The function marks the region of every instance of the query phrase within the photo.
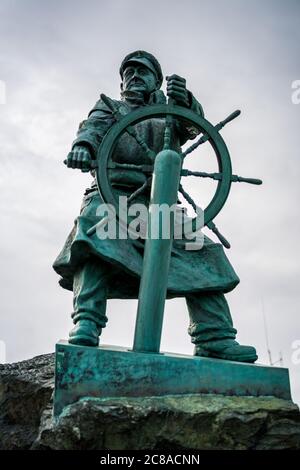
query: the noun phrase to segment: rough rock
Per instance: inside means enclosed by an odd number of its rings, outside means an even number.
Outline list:
[[[291,402],[271,397],[228,397],[217,395],[191,395],[179,396],[139,398],[117,398],[113,399],[85,398],[74,404],[67,406],[58,421],[54,422],[48,411],[44,415],[39,436],[33,447],[37,449],[107,449],[111,450],[150,449],[294,449],[300,449],[300,416],[298,407]]]
[[[38,433],[42,413],[51,403],[51,399],[54,386],[54,354],[47,354],[17,363],[0,365],[0,449],[26,449],[30,448]]]
[[[136,398],[85,398],[65,408],[59,419],[53,420],[51,398],[53,387],[54,355],[44,355],[20,363],[0,366],[0,449],[42,449],[46,450],[67,449],[95,449],[99,450],[156,449],[172,450],[193,449],[300,449],[300,415],[298,407],[290,401],[269,397],[242,397],[214,395],[171,395],[163,397]]]

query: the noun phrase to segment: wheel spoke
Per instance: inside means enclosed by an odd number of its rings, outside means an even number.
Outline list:
[[[247,178],[236,175],[232,175],[231,180],[233,182],[243,182],[256,185],[260,185],[262,184],[262,180],[253,178]]]
[[[166,150],[170,148],[171,140],[171,133],[172,121],[173,123],[172,117],[168,115],[165,120],[166,124],[165,123],[164,140],[163,150]]]
[[[222,180],[224,174],[220,173],[211,173],[192,171],[186,169],[182,169],[181,172],[181,176],[193,176],[206,178],[210,178],[216,180]],[[249,184],[260,185],[262,184],[262,180],[258,179],[241,177],[242,176],[236,175],[232,175],[231,177],[231,181],[234,182],[244,182]]]
[[[190,205],[191,205],[196,213],[197,213],[198,207],[195,202],[192,198],[184,189],[180,183],[179,187],[179,191]]]
[[[184,152],[182,154],[182,158],[184,158],[189,154],[192,152],[202,144],[206,142],[210,138],[208,134],[204,133],[200,139],[199,139]],[[225,119],[214,126],[216,131],[218,131],[222,129],[225,125],[233,120],[240,115],[241,111],[237,110],[232,113]]]
[[[213,232],[221,242],[225,248],[230,248],[230,244],[225,237],[221,234],[213,221],[209,221],[211,222],[208,222],[207,227],[213,231]],[[183,189],[182,185],[180,185],[179,188],[179,192],[183,195],[186,200],[193,208],[196,213],[197,213],[198,206],[197,206],[195,202],[189,194]]]
[[[205,134],[200,138],[192,145],[186,150],[182,153],[182,157],[183,159],[189,154],[192,152],[202,144],[208,140],[209,138],[210,137],[206,134]]]
[[[115,162],[111,161],[107,166],[108,169],[116,169],[140,171],[146,173],[151,173],[152,175],[153,169],[153,165],[140,165],[124,163]]]
[[[222,178],[222,173],[208,173],[204,172],[192,171],[186,169],[182,169],[181,172],[181,176],[193,176],[206,178],[210,178],[216,180],[221,180]]]
[[[149,185],[152,178],[150,177],[144,182],[142,186],[137,189],[136,191],[131,194],[127,201],[129,203],[146,189]]]
[[[213,221],[209,221],[211,222],[208,222],[207,226],[217,237],[225,248],[229,249],[231,246],[227,239],[221,234]]]
[[[154,161],[156,154],[153,150],[150,149],[145,141],[140,137],[136,131],[132,126],[128,126],[126,129],[126,131],[129,135],[133,137],[137,143],[143,150],[152,161]]]

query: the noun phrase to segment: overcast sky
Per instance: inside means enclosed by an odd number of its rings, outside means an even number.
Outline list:
[[[216,124],[237,108],[242,110],[242,115],[222,131],[232,157],[234,173],[264,179],[264,185],[259,187],[236,183],[222,212],[216,219],[217,225],[233,246],[227,253],[242,282],[228,297],[239,341],[257,347],[260,363],[268,364],[263,315],[264,307],[273,361],[282,353],[284,364],[290,371],[294,399],[300,402],[300,365],[292,362],[293,342],[300,339],[300,260],[299,251],[300,105],[291,103],[292,82],[300,78],[300,1],[252,0],[197,0],[173,1],[101,0],[71,1],[2,0],[0,6],[0,86],[1,220],[1,301],[0,338],[6,345],[8,363],[52,351],[58,338],[66,338],[71,327],[72,294],[58,287],[58,279],[51,266],[78,214],[84,188],[90,184],[90,176],[66,169],[62,162],[68,152],[80,121],[85,118],[101,92],[115,98],[119,96],[119,64],[126,53],[144,48],[158,57],[165,75],[176,73],[186,78],[188,87],[203,105],[207,119]],[[193,349],[187,333],[188,315],[183,299],[167,302],[162,344],[162,350],[191,354]],[[110,301],[108,309],[109,323],[102,337],[103,343],[132,346],[136,306],[136,301]],[[191,159],[192,168],[203,169],[200,149]]]

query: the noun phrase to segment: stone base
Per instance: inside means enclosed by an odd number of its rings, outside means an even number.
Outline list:
[[[214,395],[175,395],[147,397],[83,398],[65,408],[58,418],[53,419],[52,408],[52,393],[54,386],[54,354],[48,354],[17,363],[0,365],[0,450],[23,450],[28,449],[51,450],[101,450],[174,450],[180,454],[182,450],[222,449],[300,449],[300,415],[298,407],[290,401],[272,397],[230,396]]]
[[[47,450],[151,450],[176,451],[180,454],[184,450],[275,450],[300,449],[300,414],[297,406],[290,401],[271,397],[246,397],[214,395],[171,395],[162,397],[127,397],[105,398],[84,398],[66,407],[58,419],[54,419],[50,410],[43,413],[39,435],[32,448]]]
[[[271,396],[287,400],[291,399],[288,369],[205,358],[167,353],[154,354],[134,352],[125,348],[110,346],[101,346],[96,348],[71,345],[65,341],[60,341],[56,346],[56,362],[54,408],[54,415],[58,416],[67,405],[74,403],[85,397],[137,397],[194,394],[215,394],[241,396]]]

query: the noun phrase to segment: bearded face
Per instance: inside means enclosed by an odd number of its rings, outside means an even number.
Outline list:
[[[123,75],[123,82],[122,87],[123,91],[139,92],[149,96],[152,92],[158,89],[158,82],[157,78],[153,72],[145,66],[141,64],[137,63],[136,64],[132,63],[125,68]]]

